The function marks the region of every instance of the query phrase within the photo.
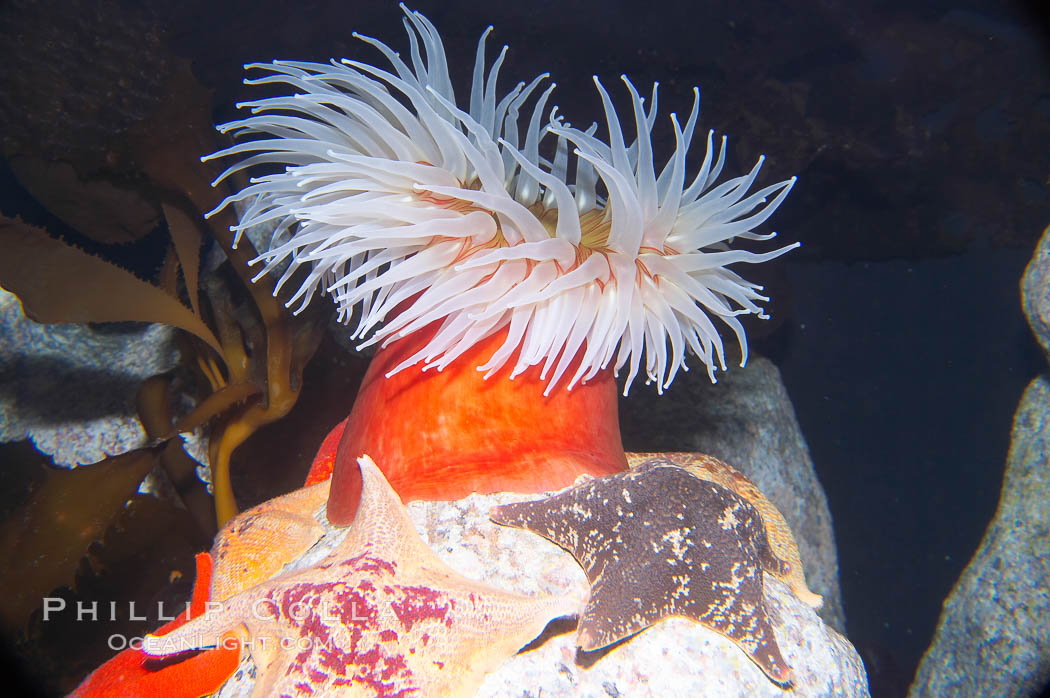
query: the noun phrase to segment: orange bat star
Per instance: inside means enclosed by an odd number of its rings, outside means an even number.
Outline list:
[[[165,635],[145,638],[144,651],[159,657],[217,644],[230,631],[242,631],[258,671],[253,695],[332,696],[473,695],[485,675],[539,634],[551,619],[577,613],[583,601],[571,595],[534,597],[502,591],[461,576],[441,562],[419,536],[399,499],[375,464],[366,456],[359,460],[361,487],[359,506],[343,540],[327,557],[304,569],[290,570],[228,598],[218,612],[210,612]]]

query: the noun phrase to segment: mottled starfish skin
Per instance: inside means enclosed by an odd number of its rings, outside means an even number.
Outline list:
[[[285,573],[227,599],[220,611],[213,611],[166,636],[147,638],[143,645],[148,654],[164,655],[214,643],[229,630],[241,628],[258,670],[253,696],[472,696],[485,675],[538,635],[552,618],[575,613],[583,600],[571,597],[532,597],[505,592],[465,578],[444,565],[418,536],[400,500],[372,462],[364,457],[361,461],[363,485],[359,512],[348,528],[345,540],[327,557],[311,568]]]
[[[626,453],[630,469],[652,464],[672,464],[685,469],[702,480],[710,481],[732,490],[757,508],[762,517],[770,547],[780,563],[763,569],[788,585],[797,597],[812,608],[819,608],[822,604],[822,597],[809,589],[806,583],[798,546],[785,518],[750,479],[724,462],[707,454],[687,452],[643,453]]]
[[[790,671],[781,654],[763,605],[762,568],[776,565],[758,511],[743,498],[725,487],[701,479],[674,465],[648,464],[622,474],[589,480],[548,499],[497,506],[489,514],[496,523],[520,527],[542,535],[571,553],[583,568],[591,585],[591,595],[579,623],[578,644],[584,651],[601,648],[632,635],[671,615],[693,619],[733,641],[777,684],[790,683]]]
[[[281,572],[286,564],[296,559],[317,542],[324,535],[324,527],[313,517],[327,501],[330,482],[325,481],[265,502],[231,519],[217,535],[211,551],[214,562],[214,573],[211,588],[211,600],[224,601],[235,594],[272,578]]]

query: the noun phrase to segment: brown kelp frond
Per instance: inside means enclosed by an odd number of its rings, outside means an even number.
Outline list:
[[[159,462],[179,497],[196,522],[196,526],[207,539],[217,531],[213,500],[205,485],[197,475],[198,463],[186,453],[182,439],[178,437],[173,424],[175,417],[172,408],[172,376],[166,374],[151,377],[142,383],[136,396],[136,409],[148,439],[152,442],[168,441],[159,455]],[[202,405],[198,405],[194,412],[201,411]]]
[[[255,403],[262,393],[258,385],[248,382],[242,382],[223,386],[203,400],[187,415],[178,420],[174,426],[174,432],[189,432],[239,405]]]
[[[165,538],[173,534],[187,543],[187,552],[194,553],[209,546],[211,542],[211,536],[202,536],[188,519],[192,515],[177,505],[175,500],[136,493],[125,505],[99,542],[93,546],[89,552],[92,570],[97,574],[115,571],[128,560],[152,545],[157,545]],[[127,570],[130,576],[134,576],[135,567]],[[192,572],[192,567],[179,572]]]
[[[132,264],[140,275],[159,260],[155,244],[165,228],[172,239],[153,287],[125,271],[70,247],[19,221],[0,221],[0,284],[20,296],[26,313],[43,322],[143,320],[171,324],[187,331],[176,333],[182,368],[144,383],[137,409],[159,463],[178,496],[160,500],[135,496],[112,506],[123,511],[119,524],[97,542],[106,525],[82,518],[107,487],[104,468],[98,485],[86,481],[70,490],[80,501],[40,495],[17,514],[37,527],[32,551],[11,550],[17,536],[0,535],[6,559],[62,569],[19,598],[10,593],[22,570],[9,561],[0,595],[24,605],[0,618],[17,617],[19,625],[53,580],[78,590],[59,592],[67,598],[99,599],[100,611],[112,600],[140,600],[139,609],[171,591],[176,572],[192,573],[192,552],[205,547],[216,526],[216,508],[225,520],[237,510],[228,472],[230,455],[262,425],[281,419],[298,399],[302,369],[314,352],[324,321],[318,316],[292,318],[269,284],[252,285],[247,261],[257,254],[248,244],[233,250],[232,219],[204,221],[202,216],[229,193],[210,186],[217,173],[199,157],[216,149],[210,93],[193,76],[189,62],[175,56],[160,32],[131,5],[107,1],[105,14],[86,7],[72,9],[74,21],[55,24],[52,3],[16,3],[17,7],[0,9],[0,18],[17,27],[24,41],[9,42],[10,70],[0,70],[0,111],[7,117],[0,149],[20,183],[47,212],[72,227],[94,254]],[[34,623],[22,654],[35,677],[76,678],[51,692],[65,693],[105,656],[87,656],[96,648],[106,649],[105,623],[55,623]],[[198,476],[202,469],[173,434],[197,427],[209,441],[215,498]],[[212,236],[226,255],[230,267],[202,262]],[[54,547],[69,528],[85,531],[83,546]],[[84,466],[78,471],[54,475],[76,482],[98,466]],[[147,629],[141,626],[110,629],[128,638]],[[188,567],[172,561],[175,549],[187,553]],[[91,40],[103,23],[107,40],[101,46]],[[84,88],[73,101],[66,99],[70,83]],[[90,566],[80,555],[91,545]],[[122,245],[150,232],[132,248]],[[160,305],[164,312],[138,312]],[[25,530],[9,523],[1,530]],[[73,581],[78,559],[82,573]]]
[[[122,508],[101,539],[91,544],[76,573],[75,578],[67,587],[48,592],[48,616],[45,622],[43,608],[30,614],[27,633],[33,644],[22,645],[29,655],[19,659],[53,667],[44,681],[49,685],[56,680],[59,684],[46,692],[56,695],[65,695],[74,688],[83,676],[112,656],[111,638],[140,636],[183,611],[194,579],[194,554],[210,545],[210,538],[199,534],[189,513],[172,499],[159,499],[149,495],[135,494]]]
[[[0,258],[0,284],[20,297],[27,315],[40,322],[102,322],[131,320],[164,323],[184,329],[216,351],[223,364],[217,365],[215,355],[198,344],[184,344],[184,359],[198,367],[211,390],[200,395],[197,407],[177,425],[174,419],[150,438],[164,438],[212,421],[213,429],[209,452],[214,476],[215,507],[221,524],[238,511],[227,474],[232,451],[260,427],[283,417],[295,403],[299,393],[302,369],[317,348],[323,324],[314,316],[294,317],[273,297],[250,285],[247,289],[260,322],[233,303],[230,291],[216,276],[205,285],[213,331],[198,314],[184,305],[168,292],[143,281],[123,269],[50,237],[44,230],[22,222],[0,217],[0,240],[7,254]],[[179,206],[167,205],[163,208],[172,232],[174,255],[165,265],[168,289],[174,286],[175,267],[182,270],[188,296],[197,296],[200,235],[198,228]],[[235,271],[244,260],[231,261]],[[218,422],[215,418],[228,413],[228,418]]]
[[[195,316],[200,316],[198,285],[202,236],[200,230],[187,213],[178,207],[164,202],[162,208],[173,243],[176,258],[182,271],[188,297]]]
[[[159,287],[146,283],[123,269],[49,237],[45,231],[16,220],[0,219],[0,241],[6,253],[0,261],[0,285],[20,296],[26,313],[39,322],[95,322],[135,320],[168,324],[185,330],[202,341],[182,341],[183,363],[198,370],[203,379],[196,393],[197,407],[179,423],[173,418],[151,436],[157,438],[205,424],[210,426],[209,454],[216,514],[220,525],[238,511],[229,478],[229,459],[234,450],[259,428],[285,416],[298,399],[302,369],[318,346],[322,325],[319,316],[293,316],[273,294],[272,282],[252,283],[248,262],[257,255],[246,240],[234,249],[230,213],[205,222],[202,213],[215,207],[225,195],[211,186],[215,173],[199,156],[215,150],[209,93],[195,79],[187,63],[175,61],[153,111],[131,127],[119,147],[121,162],[132,167],[142,201],[158,202],[173,244],[160,273]],[[200,251],[205,234],[211,234],[225,254],[239,285],[230,274],[200,275]],[[75,172],[67,176],[59,168],[60,179],[47,185],[57,191],[66,183],[82,195],[100,191],[103,198],[114,196],[107,188],[85,187]],[[71,214],[65,219],[74,224],[82,217]],[[97,204],[105,209],[113,202],[105,200]],[[62,198],[56,195],[42,203]]]
[[[204,322],[175,298],[121,268],[53,238],[44,230],[21,221],[0,216],[0,244],[5,252],[0,257],[0,285],[18,296],[28,317],[43,323],[136,321],[168,324],[188,331],[221,353],[222,347]]]
[[[159,222],[159,212],[156,206],[145,199],[136,191],[102,179],[84,179],[70,163],[53,161],[30,155],[21,154],[8,159],[11,170],[25,189],[51,213],[82,234],[97,242],[105,244],[125,244],[141,239],[153,230]]]
[[[274,316],[265,326],[265,351],[252,356],[256,368],[264,358],[263,368],[266,374],[264,400],[250,400],[223,415],[212,432],[208,450],[218,519],[220,527],[237,513],[230,480],[229,465],[234,450],[260,428],[285,416],[297,402],[302,382],[302,368],[316,351],[323,333],[323,324],[282,314]]]
[[[148,177],[153,189],[164,201],[192,203],[192,208],[202,212],[211,210],[224,196],[212,188],[211,183],[216,174],[210,165],[201,162],[199,157],[210,152],[214,145],[214,133],[210,92],[195,79],[188,61],[176,60],[164,84],[165,97],[150,114],[132,127],[126,142],[129,156],[137,168]]]
[[[209,220],[206,228],[220,246],[251,299],[261,324],[249,327],[222,284],[202,284],[210,305],[212,326],[221,342],[227,375],[223,377],[210,370],[206,359],[197,362],[216,392],[227,385],[254,382],[263,387],[263,400],[237,406],[214,425],[208,449],[217,512],[220,526],[238,511],[229,480],[229,460],[234,450],[260,427],[284,417],[298,399],[302,368],[315,352],[323,329],[317,316],[293,317],[275,295],[272,279],[253,283],[249,262],[258,255],[250,243],[242,239],[236,249],[230,226],[236,222],[228,210]],[[216,173],[199,156],[214,150],[210,95],[195,79],[187,63],[179,63],[171,75],[165,91],[169,96],[160,107],[133,129],[129,142],[133,159],[166,200],[176,203],[180,211],[210,211],[225,197],[224,189],[210,186]],[[165,205],[165,212],[173,238],[194,219],[182,220]],[[225,405],[224,399],[214,401],[216,407]],[[178,251],[184,270],[188,263]]]
[[[0,559],[5,560],[5,572],[0,577],[0,623],[7,633],[17,632],[49,592],[63,585],[71,585],[80,562],[91,543],[100,539],[155,464],[160,449],[146,448],[111,457],[97,463],[69,470],[49,467],[46,480],[10,518],[0,526]]]
[[[157,286],[170,295],[176,296],[178,292],[179,262],[177,253],[173,244],[169,246],[157,275]]]
[[[220,526],[237,512],[229,474],[230,459],[235,449],[261,427],[284,417],[296,403],[301,387],[302,368],[314,354],[322,335],[324,325],[318,314],[305,314],[293,317],[276,299],[251,285],[239,304],[234,298],[233,288],[216,274],[201,283],[212,326],[224,348],[225,376],[214,370],[205,356],[198,356],[198,367],[213,389],[214,398],[205,397],[196,410],[175,426],[183,432],[204,421],[211,421],[211,435],[208,452],[216,510]],[[241,256],[244,246],[234,250],[226,247],[228,240],[222,245],[230,259],[232,269],[242,278],[247,274],[247,264]],[[246,307],[242,300],[246,294],[251,307]]]

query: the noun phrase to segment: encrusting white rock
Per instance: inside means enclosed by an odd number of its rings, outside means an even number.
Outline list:
[[[177,362],[173,328],[156,324],[137,326],[121,332],[105,332],[83,324],[41,324],[25,318],[19,298],[0,289],[0,376],[0,443],[30,438],[39,451],[52,457],[54,464],[65,467],[93,463],[144,445],[147,439],[135,411],[135,394],[144,379],[170,370]]]

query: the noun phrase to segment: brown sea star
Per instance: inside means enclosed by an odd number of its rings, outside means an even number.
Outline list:
[[[735,492],[668,462],[655,459],[625,473],[592,479],[544,500],[513,503],[495,507],[490,514],[495,523],[521,527],[543,536],[571,553],[583,569],[591,585],[590,598],[579,622],[578,645],[585,650],[600,649],[641,631],[666,617],[681,616],[693,619],[736,643],[773,681],[781,685],[790,683],[791,671],[783,659],[763,604],[763,569],[779,569],[782,563],[772,554],[759,510]]]
[[[762,518],[769,545],[778,563],[763,569],[788,585],[797,597],[812,608],[821,608],[823,598],[810,590],[806,584],[798,546],[785,518],[750,479],[726,463],[710,455],[694,452],[628,452],[626,455],[630,468],[638,468],[655,462],[675,465],[685,469],[700,479],[716,483],[731,490],[745,499],[758,510]]]

